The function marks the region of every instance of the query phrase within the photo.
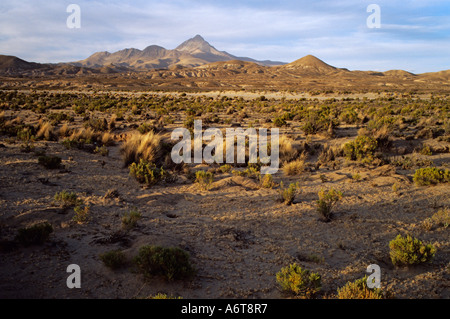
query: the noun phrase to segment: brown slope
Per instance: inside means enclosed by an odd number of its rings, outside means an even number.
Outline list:
[[[333,73],[341,71],[341,70],[326,63],[314,56],[309,55],[288,64],[278,67],[282,70],[286,70],[295,71],[296,73],[315,74],[319,75],[322,74],[326,74]]]

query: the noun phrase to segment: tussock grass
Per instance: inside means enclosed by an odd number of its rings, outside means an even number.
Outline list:
[[[162,157],[161,136],[151,131],[145,134],[135,133],[129,136],[123,144],[121,148],[121,152],[123,156],[123,160],[126,167],[127,166],[133,163],[138,163],[141,159],[147,162],[154,163],[159,162]]]

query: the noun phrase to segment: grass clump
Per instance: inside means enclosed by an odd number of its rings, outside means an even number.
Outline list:
[[[337,291],[337,298],[340,299],[385,299],[385,296],[381,288],[374,288],[372,289],[367,286],[367,276],[364,277],[353,282],[349,282],[344,286]]]
[[[195,182],[199,184],[200,188],[204,190],[208,190],[210,187],[214,179],[214,175],[212,172],[208,172],[201,170],[199,171],[197,171],[195,175]]]
[[[157,293],[157,294],[153,296],[150,296],[146,299],[184,299],[181,297],[177,297],[161,293]]]
[[[129,166],[129,174],[135,178],[140,183],[144,183],[149,186],[155,185],[164,178],[166,174],[165,170],[161,167],[162,168],[157,168],[155,164],[146,161],[140,158],[139,164],[133,163]]]
[[[142,214],[138,211],[136,210],[132,210],[132,211],[125,213],[121,220],[122,222],[122,227],[125,229],[129,230],[135,227],[136,227],[138,221],[142,218]]]
[[[109,268],[114,270],[123,267],[126,263],[126,258],[123,252],[119,250],[114,250],[103,253],[99,256],[104,265]]]
[[[166,247],[147,245],[140,248],[138,255],[135,257],[134,261],[138,268],[146,277],[157,276],[161,276],[169,281],[176,280],[180,280],[188,278],[195,274],[195,268],[191,265],[189,253],[177,247]]]
[[[279,196],[279,201],[283,202],[286,205],[290,205],[292,204],[294,200],[296,195],[299,193],[300,189],[298,182],[294,184],[295,183],[291,183],[288,188],[284,188],[284,186],[282,182],[280,183]]]
[[[334,190],[332,187],[330,190],[326,191],[323,189],[318,192],[319,199],[317,202],[317,210],[319,213],[322,219],[327,222],[331,220],[332,216],[332,209],[342,198],[342,192]]]
[[[292,176],[299,175],[304,171],[304,161],[302,160],[296,160],[285,164],[282,169],[284,174],[288,176]]]
[[[51,156],[43,155],[38,157],[38,163],[48,169],[57,169],[61,168],[61,164],[62,160],[60,157],[56,156]]]
[[[314,296],[321,288],[321,276],[317,273],[312,272],[306,269],[303,269],[295,263],[281,269],[281,271],[276,274],[276,278],[277,282],[280,286],[283,291],[294,295],[306,298],[310,298]]]
[[[43,244],[46,240],[47,241],[50,235],[53,231],[52,225],[47,222],[36,224],[29,227],[19,229],[15,239],[20,243],[26,246]]]
[[[414,174],[413,179],[414,183],[418,186],[424,186],[435,185],[441,183],[446,183],[450,182],[450,171],[446,169],[446,170],[433,167],[428,167],[422,168],[416,170]]]
[[[392,263],[396,266],[403,266],[414,265],[432,261],[437,249],[431,244],[425,245],[420,240],[409,235],[405,237],[398,235],[394,240],[390,241],[389,245],[390,251],[390,256]]]
[[[122,153],[125,166],[127,166],[133,163],[139,163],[142,159],[144,162],[157,163],[162,162],[163,152],[160,135],[156,134],[152,131],[145,134],[136,133],[138,134],[132,134],[124,143],[121,148]]]

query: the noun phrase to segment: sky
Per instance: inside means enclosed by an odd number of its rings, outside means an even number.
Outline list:
[[[236,56],[243,56],[261,60],[292,62],[304,56],[311,54],[334,66],[354,70],[388,71],[395,68],[417,73],[432,72],[450,69],[450,0],[332,0],[293,0],[279,1],[257,0],[225,1],[207,0],[146,0],[128,1],[106,0],[89,1],[81,0],[0,0],[0,54],[13,55],[28,61],[45,63],[68,62],[84,59],[98,51],[114,52],[126,48],[142,49],[154,44],[173,49],[186,40],[199,34],[218,50],[226,51]],[[77,4],[80,8],[81,28],[68,28],[66,21],[70,14],[66,10],[70,4]],[[373,12],[366,12],[369,4],[377,4],[380,9],[380,28],[369,28],[367,20]]]

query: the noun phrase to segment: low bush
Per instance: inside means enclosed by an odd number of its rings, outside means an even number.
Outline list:
[[[200,188],[204,190],[208,190],[210,187],[214,179],[214,174],[210,172],[202,171],[204,170],[200,170],[195,173],[195,182],[199,184]]]
[[[377,142],[374,138],[362,135],[363,136],[358,136],[355,140],[344,145],[344,154],[347,159],[357,161],[364,163],[369,163],[373,162],[375,150],[377,149]]]
[[[284,203],[286,205],[290,205],[294,202],[295,197],[299,192],[300,191],[300,187],[298,183],[291,183],[288,188],[284,188],[284,186],[282,182],[280,183],[279,196],[279,201]]]
[[[67,207],[76,206],[81,204],[81,200],[78,199],[78,195],[74,192],[69,192],[65,190],[56,193],[54,197],[55,202],[59,203],[60,204],[65,207]]]
[[[421,186],[435,185],[441,183],[446,183],[450,182],[450,171],[446,169],[441,169],[434,167],[427,167],[425,168],[421,168],[416,170],[414,175],[413,180],[416,185]]]
[[[381,288],[374,288],[372,289],[367,286],[367,276],[364,277],[353,282],[349,282],[344,286],[337,291],[337,298],[340,299],[385,299],[385,296]]]
[[[52,225],[47,222],[36,224],[29,227],[24,228],[20,228],[15,238],[18,242],[26,246],[43,244],[46,240],[47,241],[50,235],[53,231]]]
[[[280,286],[283,291],[294,295],[309,298],[313,297],[321,288],[321,276],[317,273],[312,272],[306,269],[303,269],[295,263],[281,269],[281,271],[276,274],[276,278],[277,282]]]
[[[318,194],[319,198],[317,202],[317,210],[319,213],[322,219],[327,222],[331,220],[332,216],[332,211],[333,207],[337,204],[338,201],[342,199],[342,192],[338,191],[331,189],[327,191],[321,189]]]
[[[125,229],[129,230],[135,227],[136,227],[138,221],[142,218],[142,214],[138,211],[137,210],[133,210],[129,212],[128,212],[123,215],[121,220],[122,222],[122,227]]]
[[[264,188],[273,188],[275,185],[273,178],[271,174],[265,174],[260,180],[261,187]]]
[[[194,275],[196,271],[194,267],[191,265],[189,253],[177,247],[166,247],[147,245],[140,248],[138,255],[133,259],[138,268],[146,277],[157,276],[161,276],[170,281],[175,280],[179,280],[188,278]]]
[[[133,163],[129,166],[129,174],[135,178],[140,183],[144,183],[149,186],[155,185],[164,178],[166,174],[165,170],[161,167],[162,168],[157,168],[154,163],[150,163],[141,159],[139,164]]]
[[[103,253],[99,256],[101,260],[105,266],[114,270],[123,267],[126,263],[126,258],[123,252],[119,250],[114,250]]]
[[[84,224],[90,221],[90,207],[81,204],[74,207],[74,212],[75,214],[73,218],[73,221],[77,222],[79,224]]]
[[[60,157],[56,156],[51,156],[43,155],[38,157],[38,163],[48,169],[57,169],[61,168],[61,164],[62,160]]]
[[[432,244],[425,245],[420,240],[409,235],[405,237],[398,235],[394,240],[390,241],[389,245],[390,251],[390,257],[393,264],[397,266],[403,266],[414,265],[431,261],[436,253],[436,249]]]

